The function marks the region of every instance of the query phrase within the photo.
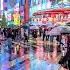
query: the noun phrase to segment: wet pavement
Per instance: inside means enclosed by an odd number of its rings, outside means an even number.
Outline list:
[[[58,62],[61,56],[61,53],[57,51],[58,43],[57,41],[52,42],[54,43],[47,41],[42,41],[40,37],[39,36],[36,40],[32,40],[32,42],[30,39],[28,43],[24,43],[23,41],[17,42],[13,42],[15,43],[11,45],[14,47],[11,52],[11,54],[9,54],[9,52],[8,48],[5,44],[4,42],[0,47],[0,70],[66,70],[64,68],[60,67],[60,64],[59,66]]]

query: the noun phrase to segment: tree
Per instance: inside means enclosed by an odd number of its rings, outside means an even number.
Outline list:
[[[3,12],[2,20],[0,24],[1,27],[6,27],[7,25],[5,14]]]

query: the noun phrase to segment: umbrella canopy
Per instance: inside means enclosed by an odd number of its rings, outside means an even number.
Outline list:
[[[49,35],[60,35],[61,33],[62,28],[58,27],[54,27],[49,33]]]
[[[38,26],[47,25],[41,22],[31,22],[30,25],[40,25]]]
[[[30,25],[37,25],[37,22],[31,22]]]
[[[51,27],[52,27],[52,28],[56,26],[51,22],[47,22],[46,25],[48,28]]]
[[[29,24],[24,24],[22,27],[22,28],[27,29],[29,29]]]
[[[70,34],[70,27],[68,26],[56,26],[58,27],[54,27],[49,33],[49,35],[55,35],[66,34]]]
[[[14,28],[17,27],[13,24],[11,24],[6,27],[10,28]]]
[[[69,26],[65,26],[61,31],[62,34],[70,34],[70,27]]]
[[[39,29],[39,27],[37,26],[30,26],[30,29]]]

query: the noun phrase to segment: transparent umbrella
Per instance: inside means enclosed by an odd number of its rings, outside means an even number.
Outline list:
[[[47,22],[46,25],[48,27],[53,27],[54,25],[53,26],[52,22]]]
[[[56,26],[58,27],[54,27],[49,33],[49,35],[60,35],[62,33],[66,34],[70,34],[70,27],[68,26]]]
[[[55,27],[52,29],[51,30],[49,33],[49,35],[60,35],[63,28],[60,26],[56,27]]]
[[[37,26],[30,26],[30,29],[39,29],[39,27]]]

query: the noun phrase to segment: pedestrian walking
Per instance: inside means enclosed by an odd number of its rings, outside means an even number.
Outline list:
[[[25,29],[21,28],[21,39],[25,38],[24,37],[24,30]]]
[[[24,42],[28,42],[28,38],[26,30],[24,32]]]
[[[47,28],[46,31],[46,41],[49,40],[49,32]]]
[[[46,29],[44,27],[43,36],[43,42],[46,36]]]
[[[13,29],[9,28],[7,30],[7,38],[11,38],[12,40],[12,30]]]
[[[39,34],[41,38],[42,35],[42,27],[39,27]]]
[[[32,34],[33,36],[33,38],[37,38],[37,30],[33,30]]]
[[[3,30],[3,32],[6,39],[7,36],[7,31],[5,27]]]

